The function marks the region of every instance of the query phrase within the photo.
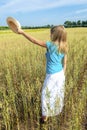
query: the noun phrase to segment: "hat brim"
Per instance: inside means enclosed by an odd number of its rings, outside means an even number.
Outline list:
[[[7,20],[6,20],[9,27],[13,32],[18,33],[18,28],[21,28],[21,26],[19,22],[15,19],[11,17],[8,17]]]

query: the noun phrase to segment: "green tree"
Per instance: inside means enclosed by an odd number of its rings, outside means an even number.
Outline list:
[[[72,27],[76,27],[77,25],[77,24],[74,20],[72,23]]]
[[[70,21],[65,21],[64,24],[65,27],[72,27],[72,22]]]
[[[86,21],[82,21],[82,27],[87,27],[87,19]]]
[[[82,25],[81,20],[78,20],[77,22],[77,26],[81,26]]]

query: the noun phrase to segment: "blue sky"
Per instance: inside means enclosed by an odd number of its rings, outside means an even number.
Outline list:
[[[9,16],[16,18],[21,24],[23,26],[39,26],[44,25],[51,24],[55,25],[62,24],[67,20],[76,21],[80,19],[81,20],[87,20],[87,0],[0,0],[0,26],[8,25],[6,23],[6,18]]]

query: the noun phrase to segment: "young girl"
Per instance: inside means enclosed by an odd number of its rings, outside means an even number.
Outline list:
[[[65,29],[64,26],[60,25],[58,26],[54,26],[50,31],[50,41],[44,42],[40,40],[35,39],[35,38],[30,35],[27,35],[22,29],[18,29],[18,33],[23,35],[26,38],[33,43],[41,46],[47,49],[46,56],[46,78],[45,78],[42,90],[41,100],[42,108],[42,113],[41,122],[44,123],[47,119],[47,117],[52,116],[58,115],[62,110],[63,106],[64,95],[64,91],[65,73],[66,69],[67,55],[67,34]]]

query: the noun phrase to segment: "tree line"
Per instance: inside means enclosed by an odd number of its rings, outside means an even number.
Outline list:
[[[50,28],[55,25],[51,25],[47,24],[49,25],[39,26],[22,26],[22,29],[35,29],[46,28]],[[8,30],[10,28],[7,26],[0,26],[0,30]]]
[[[85,21],[77,20],[79,21],[65,21],[63,25],[67,28],[76,27],[87,27],[87,20]],[[55,25],[51,25],[47,24],[49,25],[39,26],[22,26],[23,29],[33,29],[46,28],[50,28],[54,26]],[[0,26],[0,30],[6,30],[10,28],[7,26]]]
[[[77,20],[79,21],[65,21],[64,24],[65,27],[87,27],[87,20],[85,21]]]

